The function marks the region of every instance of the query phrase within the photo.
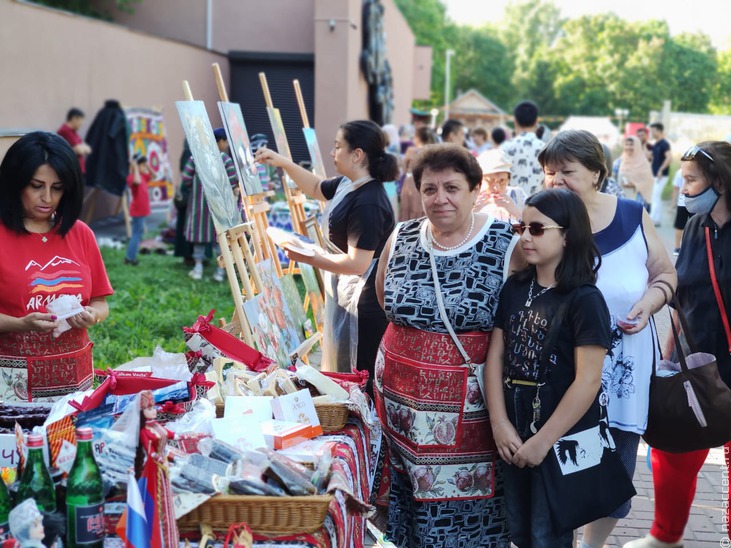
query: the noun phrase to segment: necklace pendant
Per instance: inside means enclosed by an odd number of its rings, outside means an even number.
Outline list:
[[[41,239],[43,243],[46,243],[48,240],[49,239],[45,236],[44,235]]]
[[[529,297],[526,301],[524,306],[526,307],[530,307],[532,303],[532,299]]]

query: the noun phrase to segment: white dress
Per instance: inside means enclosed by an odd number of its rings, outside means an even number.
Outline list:
[[[652,320],[644,330],[634,335],[622,334],[617,325],[617,317],[624,318],[647,289],[649,274],[646,266],[648,251],[642,223],[642,206],[637,202],[619,199],[614,217],[609,226],[594,235],[595,241],[600,250],[602,261],[596,285],[602,293],[609,309],[612,331],[612,343],[605,359],[602,377],[602,388],[609,397],[608,414],[610,426],[626,431],[641,434],[646,430],[648,411],[650,378],[652,370],[653,356],[659,360],[657,344],[653,342],[654,324]]]

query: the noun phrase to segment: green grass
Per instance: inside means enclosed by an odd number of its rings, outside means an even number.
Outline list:
[[[204,269],[204,279],[195,282],[187,275],[191,267],[183,265],[182,258],[155,254],[138,256],[140,263],[137,267],[124,264],[124,249],[102,248],[102,254],[115,294],[108,298],[110,313],[108,319],[88,331],[94,343],[94,363],[96,368],[104,369],[116,367],[139,356],[151,356],[157,344],[169,352],[184,352],[185,348],[182,327],[191,325],[199,315],[205,315],[212,309],[216,310],[215,318],[231,318],[234,308],[228,282],[218,283],[210,279],[215,269],[212,263]]]

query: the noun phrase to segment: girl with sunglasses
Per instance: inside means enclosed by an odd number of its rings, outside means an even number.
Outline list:
[[[731,270],[728,266],[731,262],[731,144],[721,141],[701,142],[690,148],[681,158],[681,170],[684,180],[681,192],[685,197],[686,208],[694,215],[686,225],[676,265],[678,276],[678,300],[688,321],[691,338],[697,346],[694,351],[712,354],[716,357],[719,373],[725,383],[731,387],[731,329],[723,318],[725,310],[726,320],[731,310]],[[670,453],[653,449],[651,455],[655,500],[655,516],[649,535],[624,546],[634,548],[658,548],[682,546],[682,540],[695,494],[697,476],[708,455],[709,449],[682,453]],[[670,333],[663,354],[670,359],[674,350],[674,340]],[[724,452],[728,471],[731,450],[731,442],[725,445]],[[725,516],[728,533],[729,516],[727,511]],[[709,254],[714,260],[709,264]],[[719,289],[717,296],[714,285]]]
[[[601,294],[594,284],[601,260],[592,236],[589,218],[580,198],[568,191],[541,191],[527,199],[520,224],[514,224],[528,267],[508,279],[501,292],[491,344],[488,353],[485,378],[490,419],[497,448],[501,457],[508,465],[504,467],[506,506],[511,542],[519,547],[569,548],[573,546],[573,531],[561,531],[551,517],[548,500],[553,494],[546,491],[540,466],[553,445],[592,408],[597,412],[603,360],[610,345],[609,311]],[[558,317],[561,323],[552,329],[558,334],[547,361],[541,358],[552,320]],[[565,313],[557,314],[563,302]]]
[[[639,203],[599,192],[607,173],[607,169],[602,145],[592,133],[584,130],[571,130],[558,133],[537,156],[544,170],[546,189],[568,189],[578,196],[586,207],[594,240],[599,250],[602,262],[597,274],[597,285],[609,308],[612,333],[611,346],[604,361],[601,386],[608,399],[608,415],[611,433],[630,479],[634,474],[640,437],[646,429],[649,403],[649,388],[653,360],[659,357],[653,338],[657,334],[650,317],[665,305],[677,283],[675,271],[664,245],[657,234],[650,216]],[[630,500],[607,516],[584,526],[581,548],[599,548],[603,546],[618,520],[629,515]]]

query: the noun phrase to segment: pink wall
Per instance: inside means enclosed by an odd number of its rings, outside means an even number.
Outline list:
[[[80,132],[83,136],[106,99],[117,99],[125,107],[159,107],[164,111],[170,160],[175,182],[178,178],[178,163],[184,137],[174,101],[183,99],[181,80],[189,80],[194,96],[205,101],[214,127],[221,124],[215,102],[218,97],[211,67],[212,62],[219,62],[227,80],[229,67],[225,57],[199,48],[147,35],[124,27],[41,7],[9,0],[0,0],[0,20],[3,28],[0,34],[0,50],[14,54],[0,56],[0,74],[13,75],[0,83],[0,133],[10,128],[54,131],[63,123],[67,110],[74,105],[86,112],[86,121]],[[107,200],[97,206],[95,217],[111,213],[116,204]],[[0,156],[14,142],[14,138],[0,138]]]

